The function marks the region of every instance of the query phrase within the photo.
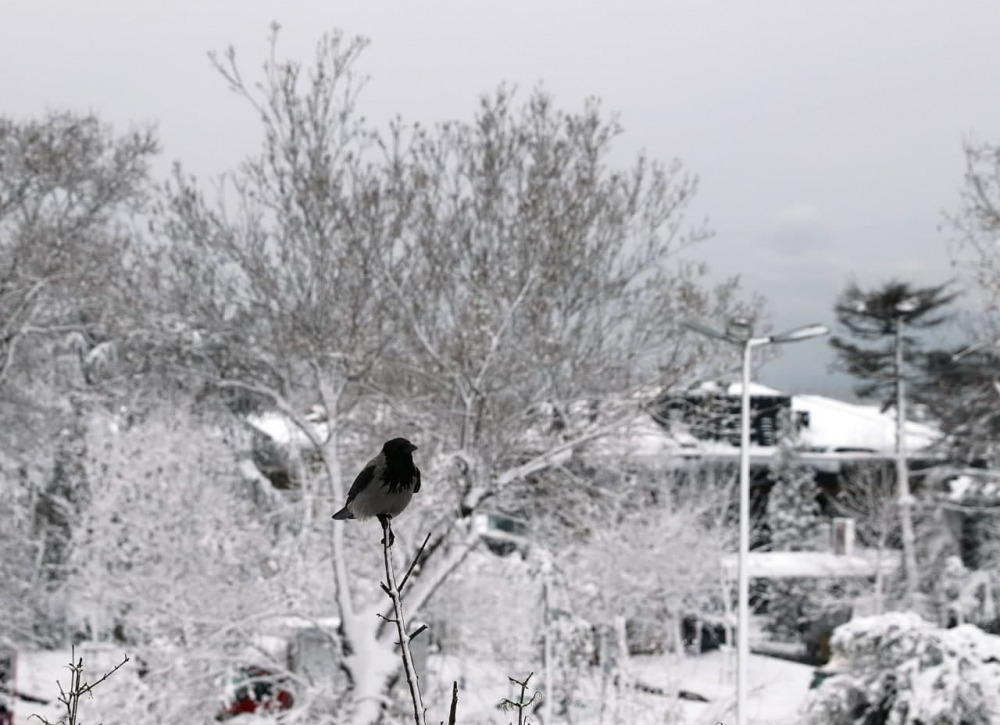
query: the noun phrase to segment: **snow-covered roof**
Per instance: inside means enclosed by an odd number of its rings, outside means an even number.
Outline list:
[[[864,449],[881,453],[894,452],[896,439],[896,423],[894,410],[882,411],[879,406],[851,403],[820,395],[788,395],[793,413],[808,414],[808,425],[800,430],[800,442],[803,447],[813,450]],[[932,426],[910,420],[904,425],[904,439],[907,450],[913,452],[931,448],[941,437],[941,432]],[[742,383],[722,384],[710,382],[701,385],[688,394],[712,394],[736,397],[741,394]],[[779,397],[787,395],[775,388],[751,382],[749,389],[751,397]],[[698,450],[723,454],[725,449],[732,449],[730,443],[701,441]],[[681,426],[674,426],[671,435],[677,436]],[[717,451],[711,450],[723,446]]]
[[[799,442],[806,460],[819,470],[839,471],[842,449],[868,450],[875,455],[891,454],[895,448],[895,417],[891,410],[884,414],[877,406],[856,404],[816,395],[791,395],[792,413],[808,413],[808,426],[801,428]],[[615,432],[588,444],[587,453],[600,457],[615,457],[664,464],[672,457],[710,457],[718,459],[736,458],[740,448],[725,440],[716,441],[699,439],[690,433],[683,424],[671,423],[666,429],[645,412],[638,412]],[[908,420],[904,428],[908,452],[927,452],[940,438],[939,432],[930,425]],[[750,454],[754,464],[768,461],[777,449],[752,444]],[[740,383],[724,386],[707,384],[698,388],[699,392],[716,392],[734,396],[740,393]],[[754,383],[750,389],[753,396],[782,396],[782,391]]]
[[[751,381],[748,387],[751,396],[779,396],[786,395],[782,391]],[[742,382],[736,382],[727,386],[726,391],[726,395],[735,396],[741,395],[742,391]]]
[[[864,448],[876,451],[891,451],[895,449],[896,426],[894,411],[882,412],[878,406],[853,404],[827,397],[815,395],[793,395],[792,400],[792,410],[797,413],[801,412],[809,414],[809,425],[801,430],[801,442],[808,446],[830,449],[841,448]],[[917,451],[931,447],[940,437],[940,432],[931,426],[913,421],[907,421],[904,427],[904,440],[908,451]]]
[[[831,552],[749,552],[748,557],[749,578],[775,579],[790,578],[865,577],[874,576],[879,568],[886,572],[895,571],[900,565],[900,551],[883,551],[879,562],[875,550],[856,550],[856,554],[851,556],[837,555]],[[723,572],[729,577],[735,580],[738,570],[737,554],[729,554],[722,557]]]
[[[682,431],[669,433],[647,413],[641,411],[614,432],[589,443],[586,448],[588,454],[600,457],[615,457],[652,463],[657,461],[664,462],[683,448],[697,446],[700,442],[692,436]]]
[[[297,448],[310,448],[312,444],[305,432],[294,423],[289,417],[278,411],[270,410],[262,413],[249,415],[246,422],[257,431],[272,439],[277,444],[285,446],[291,445]],[[328,435],[328,424],[322,420],[315,420],[314,416],[308,415],[304,417],[312,427],[315,434],[321,441]]]

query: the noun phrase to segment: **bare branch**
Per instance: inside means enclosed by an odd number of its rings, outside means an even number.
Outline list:
[[[400,591],[396,584],[394,568],[392,563],[391,526],[386,520],[384,526],[383,548],[385,571],[388,584],[389,594],[395,613],[395,619],[391,620],[396,626],[404,670],[413,707],[413,714],[415,725],[426,725],[426,716],[415,668],[409,646],[410,641],[414,635],[409,635],[406,630],[405,622]]]

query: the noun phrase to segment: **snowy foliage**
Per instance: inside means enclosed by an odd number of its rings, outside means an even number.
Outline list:
[[[805,551],[814,549],[821,522],[820,509],[817,499],[818,488],[814,476],[814,472],[799,461],[795,451],[796,437],[790,433],[785,433],[781,438],[771,465],[771,480],[773,484],[768,497],[767,520],[770,529],[771,549],[775,551]],[[782,428],[787,431],[791,426],[786,415]]]
[[[399,122],[380,132],[361,115],[356,61],[366,43],[334,32],[321,37],[312,65],[269,55],[260,82],[243,76],[234,51],[213,57],[216,68],[261,126],[261,144],[212,191],[177,166],[152,209],[144,208],[148,159],[158,148],[145,130],[116,139],[95,119],[58,115],[22,126],[0,119],[0,226],[0,363],[2,450],[0,558],[4,639],[40,647],[82,638],[127,645],[141,664],[105,691],[92,719],[107,722],[209,720],[230,675],[275,617],[320,618],[338,663],[311,680],[277,657],[272,665],[295,681],[298,707],[287,719],[349,716],[370,724],[395,711],[398,659],[377,579],[378,529],[330,522],[327,515],[379,441],[410,430],[420,445],[426,486],[396,530],[403,562],[428,530],[433,536],[404,596],[417,618],[480,542],[475,517],[508,493],[516,498],[546,474],[531,504],[579,517],[562,530],[595,532],[588,549],[572,550],[582,587],[617,587],[622,603],[599,591],[570,616],[566,638],[576,641],[589,620],[681,613],[713,605],[718,550],[698,540],[719,532],[693,507],[666,509],[670,531],[651,513],[615,505],[610,527],[604,505],[565,494],[589,475],[579,450],[640,409],[640,392],[721,364],[712,344],[677,334],[680,318],[756,313],[761,301],[742,302],[737,277],[711,286],[706,265],[679,256],[709,233],[685,217],[698,182],[678,161],[616,164],[619,124],[593,101],[566,113],[541,89],[520,100],[507,88],[485,97],[471,118],[428,128]],[[277,412],[282,431],[259,430],[278,453],[295,436],[308,455],[275,455],[273,477],[247,443],[212,419],[226,409],[257,421]],[[501,589],[476,613],[504,626],[495,641],[517,629],[519,613],[537,608],[536,592],[514,607]],[[595,578],[587,561],[622,529],[629,536],[614,552],[632,559],[623,570],[606,556]],[[129,408],[115,427],[93,427],[92,415]],[[526,658],[536,654],[538,621],[525,626]],[[150,225],[118,223],[132,209],[151,212]],[[451,604],[466,608],[482,582],[468,586]],[[24,433],[33,417],[45,419],[44,436]],[[687,555],[658,562],[655,551],[666,546]],[[27,381],[34,386],[22,397],[7,394]]]
[[[684,616],[721,613],[721,555],[732,548],[735,533],[726,513],[732,491],[727,482],[693,478],[687,480],[672,474],[647,472],[630,483],[622,482],[619,491],[608,491],[600,519],[586,537],[570,543],[559,554],[558,561],[571,591],[575,612],[593,622],[607,627],[617,617],[657,623],[659,641],[645,644],[660,645],[671,640]]]
[[[772,552],[786,551],[797,552],[815,550],[819,533],[825,529],[817,499],[817,487],[812,470],[801,464],[796,453],[796,436],[790,432],[790,420],[786,415],[781,425],[783,433],[770,469],[772,485],[768,496],[766,521],[770,531]],[[817,616],[828,599],[826,586],[823,581],[812,579],[777,579],[766,582],[767,612],[765,628],[781,640],[797,640],[806,622]]]
[[[838,628],[833,638],[834,661],[838,666],[838,673],[823,682],[807,704],[805,722],[809,725],[986,725],[1000,719],[1000,640],[970,625],[942,630],[913,613],[907,612],[857,619]]]

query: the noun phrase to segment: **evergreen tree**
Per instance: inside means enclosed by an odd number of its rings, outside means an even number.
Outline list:
[[[886,410],[896,403],[896,392],[892,386],[901,377],[912,376],[914,366],[919,366],[924,359],[919,339],[908,333],[928,330],[939,326],[950,319],[950,315],[943,313],[942,309],[955,299],[956,295],[946,293],[948,284],[916,288],[905,282],[891,281],[875,289],[865,291],[852,282],[843,292],[835,307],[838,324],[847,332],[847,336],[834,335],[830,341],[837,354],[841,369],[862,382],[855,388],[859,397],[880,400]],[[897,370],[897,338],[902,351],[902,369]]]
[[[854,341],[836,335],[831,341],[844,370],[863,381],[856,390],[860,396],[882,400],[884,411],[895,405],[897,420],[896,457],[898,501],[906,577],[907,596],[912,598],[916,594],[919,574],[915,552],[915,537],[912,516],[913,501],[910,490],[905,449],[906,396],[905,383],[915,365],[922,357],[919,341],[907,332],[928,330],[939,326],[950,318],[941,312],[957,295],[946,293],[947,284],[936,286],[916,288],[905,282],[891,281],[878,288],[866,291],[853,284],[848,286],[835,307],[838,321]]]
[[[781,438],[771,465],[772,488],[768,497],[768,521],[771,531],[771,548],[776,551],[799,551],[810,550],[821,520],[821,515],[816,493],[817,489],[812,470],[802,464],[796,452],[796,436],[792,433],[785,433]]]
[[[784,415],[780,425],[782,433],[777,450],[771,464],[770,478],[772,483],[767,504],[767,520],[770,531],[772,551],[807,551],[813,549],[822,521],[813,471],[801,463],[796,451],[797,437],[789,417]],[[800,579],[776,579],[767,585],[768,613],[766,629],[780,639],[793,640],[799,637],[803,622],[816,615],[820,607],[821,589],[815,580]]]
[[[1000,437],[1000,359],[995,346],[973,347],[964,346],[954,350],[935,350],[928,353],[923,362],[923,377],[914,388],[914,397],[940,425],[954,459],[972,463],[978,460],[992,460],[997,457],[996,442]]]

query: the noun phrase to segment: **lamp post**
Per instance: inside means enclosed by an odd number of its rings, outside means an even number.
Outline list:
[[[738,604],[737,621],[737,700],[736,725],[746,725],[748,715],[746,705],[749,646],[749,576],[748,567],[750,516],[749,449],[750,417],[750,393],[749,395],[752,349],[770,344],[781,344],[799,341],[828,334],[829,330],[825,326],[817,324],[805,326],[775,335],[753,337],[752,323],[744,318],[736,318],[729,321],[724,333],[697,321],[683,322],[685,327],[702,335],[734,344],[742,347],[740,475],[739,486]]]

